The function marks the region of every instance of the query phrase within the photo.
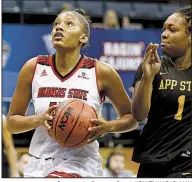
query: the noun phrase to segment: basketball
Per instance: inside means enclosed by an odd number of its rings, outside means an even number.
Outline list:
[[[94,110],[89,105],[85,103],[80,100],[74,99],[70,99],[59,104],[57,109],[56,109],[50,114],[53,116],[53,120],[51,125],[52,127],[49,131],[50,134],[52,138],[56,140],[62,147],[69,147],[76,148],[81,147],[86,144],[88,138],[89,138],[94,134],[90,132],[89,133],[88,128],[92,126],[90,120],[95,118],[96,120],[97,116]]]

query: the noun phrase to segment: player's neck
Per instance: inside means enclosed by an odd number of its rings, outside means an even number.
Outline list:
[[[76,50],[74,51],[69,53],[65,52],[64,53],[62,52],[56,52],[56,55],[55,60],[56,66],[58,70],[59,71],[64,72],[62,71],[66,72],[64,71],[69,71],[76,65],[80,58],[80,54],[78,50]]]
[[[188,50],[184,56],[178,58],[174,61],[175,67],[179,70],[184,70],[190,67],[191,65],[191,49],[188,49]]]

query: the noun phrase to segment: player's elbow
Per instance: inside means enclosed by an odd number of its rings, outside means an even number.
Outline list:
[[[124,132],[126,132],[131,131],[137,129],[138,125],[138,123],[132,116],[131,114],[130,117],[128,119],[124,128]]]
[[[15,131],[12,120],[12,116],[10,116],[7,118],[7,122],[6,126],[8,131],[12,134],[16,133],[15,132]]]
[[[137,129],[138,125],[138,123],[133,117],[132,123],[131,121],[131,126],[132,130],[133,130]]]
[[[136,109],[132,109],[132,114],[133,118],[139,122],[142,122],[147,116],[147,114],[143,113],[140,112],[140,111]]]

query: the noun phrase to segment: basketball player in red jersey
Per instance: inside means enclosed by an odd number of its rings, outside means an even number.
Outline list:
[[[123,132],[132,130],[137,127],[137,122],[131,116],[131,107],[130,100],[124,89],[122,81],[116,71],[108,65],[80,54],[80,49],[87,44],[90,36],[90,29],[89,20],[82,10],[76,10],[63,12],[59,14],[54,23],[52,34],[52,38],[53,46],[56,50],[56,54],[48,56],[40,56],[30,59],[23,67],[20,72],[17,85],[10,107],[8,117],[8,129],[12,134],[20,133],[35,129],[35,132],[30,145],[29,152],[33,157],[26,166],[24,172],[24,177],[99,177],[103,175],[102,166],[102,159],[99,153],[99,145],[95,138],[103,134],[109,132]],[[50,114],[57,106],[52,106],[69,98],[75,98],[80,99],[92,106],[100,114],[104,96],[107,96],[112,102],[121,119],[110,121],[106,121],[102,118],[96,121],[100,128],[99,132],[96,136],[89,140],[85,146],[78,148],[63,148],[48,135],[46,130],[50,128],[46,120],[52,120]],[[36,115],[26,117],[25,114],[31,98],[34,104]]]

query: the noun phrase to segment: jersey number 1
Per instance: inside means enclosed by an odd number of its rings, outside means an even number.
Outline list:
[[[184,106],[185,99],[185,95],[182,95],[178,97],[178,104],[179,102],[178,106],[178,110],[176,114],[175,115],[174,119],[179,120],[183,119],[182,118],[182,114]]]

